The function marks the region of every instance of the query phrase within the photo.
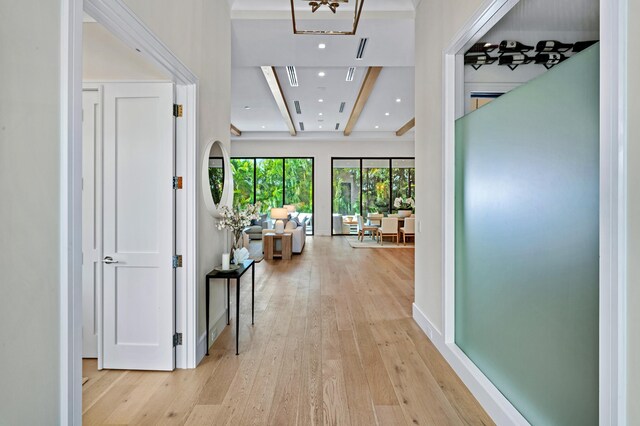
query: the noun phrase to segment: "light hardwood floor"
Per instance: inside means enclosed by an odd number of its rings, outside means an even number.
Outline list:
[[[90,379],[83,387],[83,421],[85,425],[111,424],[272,425],[409,425],[488,425],[493,423],[412,319],[414,249],[352,249],[343,238],[309,237],[303,254],[288,261],[261,262],[256,268],[256,319],[254,328],[250,324],[250,285],[242,288],[240,355],[235,355],[234,324],[228,326],[212,346],[209,356],[194,370],[178,370],[174,372],[97,371],[95,360],[84,360],[84,375]]]

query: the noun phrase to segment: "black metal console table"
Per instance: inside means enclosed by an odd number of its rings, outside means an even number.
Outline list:
[[[251,304],[252,310],[252,326],[254,323],[254,300],[255,278],[255,261],[250,259],[244,261],[236,271],[224,272],[213,270],[206,275],[206,335],[206,355],[209,356],[209,327],[210,279],[226,279],[227,289],[227,325],[230,325],[230,279],[236,279],[236,355],[238,355],[239,340],[240,296],[240,284],[241,278],[247,270],[251,268],[252,272],[252,287],[251,296],[252,300]]]

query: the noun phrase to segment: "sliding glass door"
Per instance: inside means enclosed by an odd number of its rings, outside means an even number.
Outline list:
[[[362,215],[366,222],[366,217],[372,213],[390,214],[396,211],[393,202],[396,197],[409,198],[415,195],[415,160],[411,158],[332,158],[332,235],[352,235],[357,233],[357,216]]]
[[[314,191],[314,158],[232,158],[231,162],[234,175],[234,207],[241,208],[259,201],[262,205],[261,212],[268,215],[272,208],[287,205],[294,205],[300,220],[307,219],[307,234],[313,235]]]
[[[360,214],[361,210],[361,163],[360,159],[332,159],[332,213],[332,235],[348,234],[352,233],[353,223],[353,217]]]
[[[255,195],[256,202],[262,202],[262,213],[268,213],[271,208],[284,206],[284,165],[284,161],[282,158],[274,159],[269,159],[256,159],[256,172]]]
[[[363,206],[362,215],[366,218],[368,214],[375,213],[389,214],[391,210],[390,187],[390,159],[362,159],[362,194]]]

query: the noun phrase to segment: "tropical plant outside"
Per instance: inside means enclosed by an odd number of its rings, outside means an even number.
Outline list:
[[[333,192],[332,205],[332,213],[347,216],[361,214],[365,216],[371,213],[391,213],[399,209],[391,202],[397,198],[406,199],[410,197],[415,197],[415,170],[412,159],[337,159],[333,160],[332,185]],[[360,177],[362,173],[362,188],[360,188]],[[361,162],[362,166],[352,167]],[[383,167],[386,162],[389,166]],[[362,204],[362,212],[359,210]]]
[[[269,213],[270,209],[276,207],[281,207],[286,204],[294,205],[297,212],[311,215],[313,211],[313,183],[314,174],[312,158],[259,158],[253,159],[231,158],[234,181],[234,207],[242,208],[255,202],[261,202],[261,214]]]

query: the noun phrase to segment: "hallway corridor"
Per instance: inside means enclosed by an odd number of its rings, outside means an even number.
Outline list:
[[[84,375],[90,379],[83,387],[83,421],[85,425],[119,424],[257,425],[262,424],[285,425],[386,425],[488,425],[493,423],[445,361],[411,318],[414,278],[414,249],[352,249],[342,237],[309,237],[304,252],[290,261],[263,261],[256,266],[256,319],[254,328],[250,326],[251,303],[249,279],[244,282],[241,299],[240,356],[234,354],[235,345],[232,301],[232,326],[225,328],[197,369],[171,372],[97,371],[95,360],[84,360]]]

